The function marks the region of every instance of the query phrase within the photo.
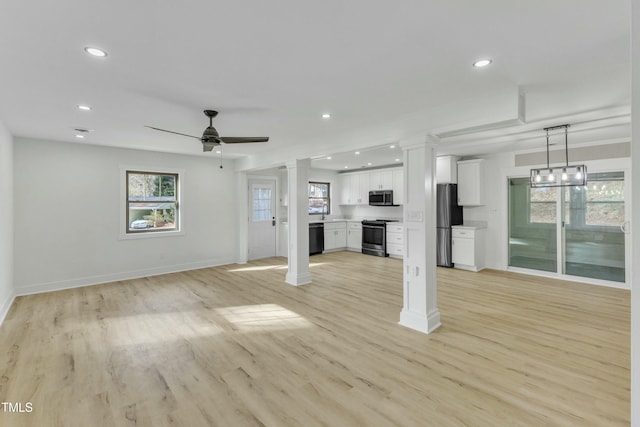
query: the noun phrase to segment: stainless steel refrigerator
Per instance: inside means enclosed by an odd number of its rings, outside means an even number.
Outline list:
[[[461,225],[463,222],[463,211],[461,206],[458,206],[457,199],[457,184],[437,184],[437,266],[453,267],[452,256],[452,231],[451,227],[454,225]]]

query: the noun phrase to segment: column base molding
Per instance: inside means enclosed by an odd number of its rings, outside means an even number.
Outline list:
[[[296,286],[307,284],[309,284],[313,281],[310,273],[296,274],[288,272],[285,279],[286,283],[291,285]]]
[[[441,326],[439,309],[432,312],[426,317],[418,313],[412,312],[406,309],[403,309],[400,314],[400,319],[399,324],[408,328],[413,329],[428,334],[432,332]]]

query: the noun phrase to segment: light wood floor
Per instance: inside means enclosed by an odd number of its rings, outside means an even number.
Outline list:
[[[0,401],[33,403],[32,413],[10,414],[0,412],[1,426],[261,426],[544,426],[628,426],[630,409],[629,291],[620,290],[493,271],[469,272],[440,268],[438,297],[443,327],[428,336],[397,325],[402,304],[401,261],[341,252],[311,257],[314,284],[297,288],[285,284],[286,259],[278,258],[17,298],[0,331]]]

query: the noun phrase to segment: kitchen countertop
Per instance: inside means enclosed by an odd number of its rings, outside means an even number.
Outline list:
[[[309,221],[310,224],[315,223],[324,223],[345,222],[354,222],[359,223],[363,221],[365,219],[361,218],[357,219],[351,219],[340,218],[336,219],[314,220]],[[403,219],[398,219],[397,221],[392,223],[393,224],[403,225],[402,220]],[[281,224],[286,225],[288,225],[288,221],[281,221]],[[371,220],[373,219],[368,219]]]
[[[451,228],[460,229],[475,230],[482,229],[486,229],[487,227],[487,223],[483,221],[468,221],[461,225],[455,225]]]

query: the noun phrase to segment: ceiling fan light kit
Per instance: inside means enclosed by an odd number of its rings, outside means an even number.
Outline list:
[[[209,119],[209,126],[206,128],[201,137],[186,134],[150,126],[145,126],[155,130],[175,134],[200,140],[203,145],[203,152],[211,151],[222,143],[228,144],[241,143],[249,143],[268,142],[269,137],[224,137],[220,136],[217,130],[212,126],[212,120],[218,115],[217,111],[208,109],[203,112]]]
[[[586,165],[568,165],[568,130],[569,124],[545,128],[546,134],[546,146],[547,164],[546,168],[538,168],[530,170],[530,184],[531,188],[561,187],[566,186],[583,186],[587,184],[587,169]],[[549,136],[549,131],[564,129],[565,139],[565,166],[550,167]]]

